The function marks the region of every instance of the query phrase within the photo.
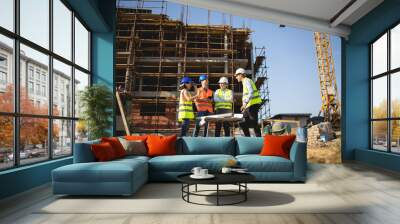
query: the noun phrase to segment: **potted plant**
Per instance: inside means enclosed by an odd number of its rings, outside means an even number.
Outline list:
[[[102,137],[109,136],[108,130],[112,124],[111,118],[112,116],[113,96],[111,91],[107,86],[100,84],[96,84],[86,88],[81,92],[80,91],[79,105],[82,111],[80,124],[84,123],[87,128],[89,140],[97,139]]]

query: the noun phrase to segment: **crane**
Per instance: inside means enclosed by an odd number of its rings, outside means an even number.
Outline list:
[[[324,121],[331,122],[334,129],[340,129],[340,103],[337,89],[337,85],[334,64],[332,53],[332,50],[330,42],[330,35],[326,33],[320,32],[314,32],[314,37],[316,49],[317,62],[319,79],[320,83],[320,92],[322,103],[319,115],[324,117]]]

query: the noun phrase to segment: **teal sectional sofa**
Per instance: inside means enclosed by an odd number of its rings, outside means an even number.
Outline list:
[[[140,156],[128,156],[121,159],[105,162],[96,162],[89,145],[99,142],[95,141],[75,144],[74,157],[74,163],[52,170],[52,185],[54,194],[81,195],[132,195],[142,186],[148,182],[176,181],[176,177],[181,174],[190,172],[193,167],[199,166],[208,169],[212,172],[218,172],[230,160],[236,160],[241,167],[246,169],[256,177],[256,181],[263,182],[304,182],[306,178],[306,168],[307,164],[306,151],[306,143],[295,142],[292,146],[290,153],[290,159],[272,156],[259,156],[263,143],[263,138],[249,137],[221,137],[217,138],[213,137],[185,137],[177,139],[177,155],[152,157]]]

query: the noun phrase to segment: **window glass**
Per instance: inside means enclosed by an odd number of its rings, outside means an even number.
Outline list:
[[[79,20],[75,17],[75,63],[79,65],[84,68],[89,70],[89,33]]]
[[[48,56],[33,49],[22,44],[21,43],[20,58],[20,107],[21,113],[29,114],[33,114],[48,115],[48,106],[49,102],[48,91]],[[32,68],[35,72],[34,86],[35,90],[33,94],[29,94],[29,69],[26,68]]]
[[[49,0],[34,0],[36,1],[28,0],[20,0],[20,32],[22,36],[31,41],[45,48],[48,48],[49,44]]]
[[[395,118],[400,118],[400,76],[400,72],[398,72],[396,73],[391,75],[391,116]]]
[[[23,164],[34,163],[40,161],[49,159],[48,146],[48,119],[42,118],[21,117],[20,120],[20,163]]]
[[[373,53],[372,60],[372,64],[373,76],[383,73],[387,71],[387,34],[386,34],[381,37],[375,42],[373,43],[372,48]]]
[[[14,14],[14,0],[1,0],[0,3],[0,26],[9,30],[12,31],[14,30],[13,26],[14,26],[13,20]]]
[[[13,117],[9,116],[0,116],[0,166],[0,170],[7,168],[12,167],[14,163],[13,142],[14,133],[13,130],[14,126],[13,125]]]
[[[72,42],[71,44],[72,34],[72,12],[59,0],[53,0],[53,51],[71,61],[71,50]]]
[[[57,120],[53,120],[53,132],[52,136],[53,144],[53,156],[55,157],[59,157],[69,155],[73,154],[72,153],[72,121],[70,120],[65,120],[55,119]]]
[[[396,153],[400,153],[400,120],[395,120],[391,121],[391,151]]]
[[[400,24],[391,30],[391,69],[399,68],[400,66]]]
[[[81,93],[89,84],[89,75],[77,69],[75,69],[75,117],[79,117],[81,113],[80,101],[80,97]]]
[[[387,121],[373,121],[372,124],[372,133],[373,149],[385,151],[387,151]]]
[[[13,112],[14,102],[14,83],[13,62],[13,40],[6,37],[0,34],[0,112]]]
[[[88,140],[88,131],[86,122],[83,120],[77,120],[79,121],[75,121],[75,142],[83,142]]]
[[[53,97],[53,115],[65,117],[72,117],[72,83],[71,66],[65,64],[55,59],[53,61],[53,93],[52,91]]]
[[[372,96],[373,106],[372,110],[373,114],[372,113],[372,118],[376,119],[377,118],[387,118],[387,78],[386,76],[375,79],[374,79],[372,84],[373,90]]]

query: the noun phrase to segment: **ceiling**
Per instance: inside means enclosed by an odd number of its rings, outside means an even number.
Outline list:
[[[347,37],[351,31],[350,26],[382,2],[384,0],[170,0],[170,1],[183,4],[228,13],[234,15],[257,19],[284,25],[306,29],[314,31],[326,32],[343,37]]]

